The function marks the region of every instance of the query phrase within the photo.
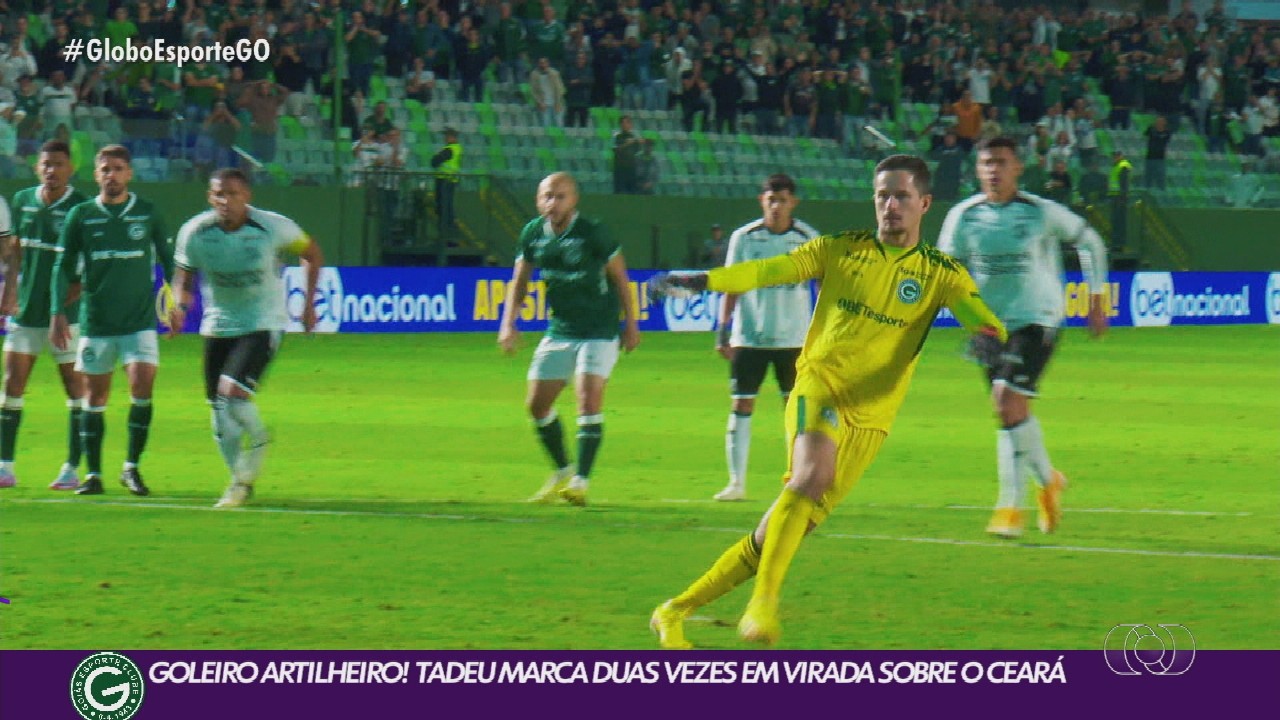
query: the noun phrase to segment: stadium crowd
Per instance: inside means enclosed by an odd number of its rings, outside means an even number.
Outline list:
[[[342,106],[354,139],[366,139],[366,124],[382,143],[396,127],[374,113],[370,86],[380,78],[400,78],[407,97],[428,105],[434,100],[481,102],[488,82],[518,84],[542,126],[586,125],[591,106],[671,112],[689,129],[830,138],[859,155],[866,123],[894,124],[904,103],[929,103],[940,111],[928,128],[944,191],[959,159],[982,137],[1013,132],[1027,136],[1027,164],[1051,174],[1059,162],[1082,169],[1098,154],[1098,128],[1129,129],[1138,113],[1164,116],[1160,129],[1148,130],[1148,159],[1162,160],[1171,135],[1201,134],[1210,151],[1266,156],[1265,137],[1280,134],[1280,26],[1233,20],[1219,1],[1200,15],[1189,0],[1172,16],[1101,12],[1083,0],[1036,5],[980,0],[874,2],[867,0],[397,0],[177,0],[0,0],[0,157],[24,163],[45,139],[66,138],[77,128],[77,107],[107,107],[127,122],[185,120],[183,140],[209,165],[220,164],[237,134],[247,129],[255,158],[273,161],[281,114],[320,126],[316,98],[335,94],[334,68],[342,68]],[[62,53],[69,43],[94,39],[180,45],[270,40],[271,59],[204,64],[70,62]],[[164,146],[133,148],[137,152],[168,152]],[[333,25],[341,17],[342,42]]]

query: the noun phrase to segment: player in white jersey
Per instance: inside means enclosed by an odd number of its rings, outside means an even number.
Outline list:
[[[796,378],[796,364],[812,314],[813,300],[808,283],[759,288],[740,295],[726,294],[720,308],[717,350],[730,364],[732,408],[726,433],[726,454],[729,471],[729,484],[714,496],[717,501],[746,500],[746,475],[749,455],[751,419],[757,394],[771,364],[785,405]],[[764,216],[738,228],[730,237],[725,264],[729,265],[788,253],[819,235],[810,225],[792,217],[798,201],[795,182],[789,175],[779,173],[770,176],[763,182],[759,199]]]
[[[1101,336],[1108,326],[1103,294],[1107,281],[1107,255],[1104,243],[1082,218],[1058,203],[1018,190],[1018,179],[1024,169],[1011,138],[992,138],[979,144],[977,167],[982,192],[954,206],[944,220],[938,248],[968,266],[984,300],[1009,329],[1009,339],[1003,345],[990,339],[974,342],[974,355],[985,365],[993,404],[1002,425],[997,434],[998,499],[986,532],[1009,539],[1021,535],[1023,498],[1028,472],[1038,483],[1039,528],[1046,533],[1056,530],[1061,516],[1060,498],[1067,478],[1051,464],[1038,420],[1031,414],[1030,400],[1038,395],[1037,384],[1055,348],[1058,330],[1065,317],[1060,242],[1075,246],[1091,294],[1088,321],[1093,336]]]
[[[283,251],[298,256],[305,271],[307,298],[313,298],[323,260],[319,247],[293,220],[249,205],[251,194],[248,178],[238,170],[224,169],[211,176],[207,199],[213,208],[190,219],[180,229],[177,241],[174,284],[181,296],[169,316],[170,333],[180,332],[191,305],[197,272],[201,277],[203,310],[200,332],[205,338],[204,367],[206,397],[211,407],[215,440],[232,477],[231,483],[215,507],[240,507],[251,497],[269,438],[253,398],[289,322],[280,270],[280,256]],[[314,302],[303,302],[301,323],[309,333],[317,323]],[[248,449],[241,448],[247,435]]]

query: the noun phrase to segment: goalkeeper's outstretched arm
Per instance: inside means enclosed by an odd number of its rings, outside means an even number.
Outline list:
[[[675,290],[698,292],[706,290],[729,293],[740,294],[757,288],[778,285],[792,284],[815,277],[815,273],[808,271],[797,255],[793,253],[760,260],[746,262],[724,267],[719,267],[703,272],[661,273],[650,280],[651,289],[655,295],[671,294]]]

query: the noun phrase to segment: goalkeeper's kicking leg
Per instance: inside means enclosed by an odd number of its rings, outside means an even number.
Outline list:
[[[750,602],[739,624],[739,635],[748,641],[774,643],[780,635],[778,607],[782,582],[804,535],[822,522],[861,476],[875,456],[885,436],[884,432],[850,427],[845,423],[835,423],[835,409],[805,394],[793,393],[787,414],[789,435],[794,437],[788,482],[755,531],[726,550],[710,569],[684,591],[655,610],[650,623],[664,648],[691,648],[683,633],[683,620],[695,609],[717,599],[753,576],[756,580]]]

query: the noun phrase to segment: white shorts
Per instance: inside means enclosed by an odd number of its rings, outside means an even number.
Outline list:
[[[608,378],[619,356],[619,340],[555,340],[544,336],[536,349],[527,376],[527,380],[568,380],[576,375],[589,374]]]
[[[95,375],[109,374],[114,372],[117,361],[122,365],[137,363],[144,363],[158,366],[159,362],[158,336],[156,330],[145,330],[128,335],[107,337],[82,337],[79,343],[75,369],[86,374]]]
[[[2,351],[22,354],[38,356],[49,350],[56,362],[60,365],[75,362],[79,338],[79,324],[70,325],[71,338],[66,350],[60,351],[54,348],[49,338],[49,327],[24,327],[10,321],[6,326],[6,334]]]

